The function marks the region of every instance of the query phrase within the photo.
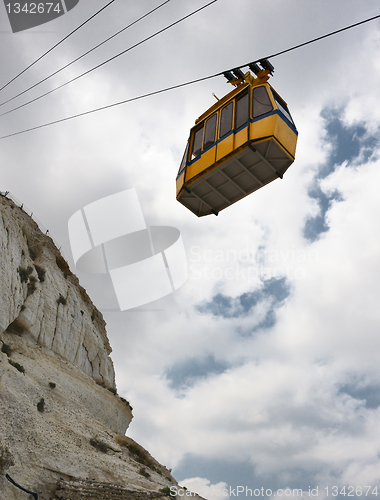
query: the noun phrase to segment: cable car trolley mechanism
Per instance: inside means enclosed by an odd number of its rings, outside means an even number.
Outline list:
[[[192,129],[176,180],[177,200],[199,217],[211,214],[217,215],[220,211],[274,180],[282,177],[294,160],[298,133],[286,103],[267,82],[274,69],[268,60],[262,60],[259,65],[252,62],[249,67],[253,74],[249,71],[244,74],[239,68],[223,74],[235,88],[211,107],[197,119]]]

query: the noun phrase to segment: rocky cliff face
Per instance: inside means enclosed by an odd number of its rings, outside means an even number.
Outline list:
[[[113,365],[109,355],[111,351],[103,319],[49,237],[41,233],[34,221],[10,200],[0,195],[0,500],[26,500],[33,497],[24,490],[37,494],[39,500],[126,499],[145,500],[167,496],[169,487],[176,484],[169,471],[152,458],[148,452],[124,434],[132,418],[131,405],[116,394]],[[6,474],[10,476],[24,491],[8,480]]]
[[[0,200],[0,280],[1,299],[0,306],[0,330],[16,333],[25,333],[38,344],[49,349],[71,362],[98,382],[109,388],[115,388],[114,371],[109,354],[111,350],[105,331],[105,322],[73,274],[50,238],[40,232],[35,222],[11,201],[1,195]]]

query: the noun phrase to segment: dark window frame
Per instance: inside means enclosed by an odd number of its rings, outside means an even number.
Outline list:
[[[200,157],[202,153],[203,139],[204,131],[204,127],[205,123],[203,122],[194,130],[192,135],[193,135],[192,139],[191,152],[190,161],[192,161]],[[196,140],[199,136],[198,134],[201,130],[201,135],[200,146],[196,151],[195,149],[196,144]]]
[[[294,122],[287,105],[279,95],[272,89],[272,93],[276,104],[279,110],[291,124],[295,127],[295,126]]]
[[[233,130],[234,118],[234,99],[227,104],[220,110],[220,114],[219,133],[219,138],[221,139],[225,137],[227,135]],[[228,128],[222,133],[222,127],[225,123],[225,119],[223,119],[223,111],[225,111],[230,105],[232,108],[231,116],[226,118],[230,119],[230,123],[226,126],[230,128]]]
[[[216,136],[218,120],[218,114],[217,112],[212,115],[205,121],[204,126],[203,145],[202,150],[204,150],[210,147],[214,144],[216,140]],[[211,135],[210,132],[210,123],[211,125]],[[213,125],[212,123],[215,119],[215,123]],[[213,130],[213,135],[212,133]]]
[[[267,88],[263,85],[252,88],[252,115],[253,119],[263,116],[268,113],[272,112],[274,108]],[[259,90],[264,90],[266,96],[259,96],[259,98],[255,97]],[[259,104],[259,109],[262,105],[262,110],[256,113],[255,110],[255,104],[256,100]],[[267,99],[267,103],[263,102]],[[261,103],[259,99],[262,99]],[[269,108],[270,105],[270,110]]]
[[[249,103],[249,93],[247,89],[245,92],[244,92],[240,95],[236,97],[235,118],[235,130],[241,128],[245,126],[249,123],[250,114]],[[247,106],[245,106],[246,112],[246,120],[238,125],[238,119],[240,119],[239,114],[239,102],[243,100],[243,99],[247,98],[248,99]]]
[[[185,151],[182,158],[177,176],[177,177],[185,170],[187,163],[188,159],[189,147],[189,141],[187,141],[187,145],[186,146]]]

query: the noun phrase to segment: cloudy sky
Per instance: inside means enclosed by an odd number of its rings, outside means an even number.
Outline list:
[[[1,191],[11,191],[54,236],[75,273],[67,227],[70,216],[89,203],[129,188],[136,189],[147,224],[174,226],[182,232],[190,275],[184,286],[170,296],[134,310],[116,313],[107,310],[107,298],[98,276],[76,273],[107,321],[119,393],[131,401],[135,417],[128,433],[168,467],[182,484],[213,500],[235,488],[302,489],[306,498],[310,488],[318,489],[319,497],[333,496],[335,486],[372,487],[362,491],[372,498],[375,486],[380,494],[380,386],[379,355],[380,240],[378,224],[380,209],[380,24],[378,20],[273,59],[275,74],[270,82],[288,103],[300,135],[295,162],[285,176],[218,214],[199,219],[175,200],[175,179],[191,125],[204,110],[231,89],[221,77],[2,140],[0,160]],[[97,70],[34,103],[0,117],[0,137],[132,97],[213,74],[277,52],[345,26],[380,14],[379,0],[219,0],[211,6]],[[69,62],[158,5],[157,0],[116,0],[112,5],[0,93],[2,103]],[[80,0],[78,6],[57,20],[13,35],[4,8],[0,5],[1,87],[106,3],[102,0]],[[2,113],[62,84],[207,3],[200,0],[172,0],[155,13],[45,83],[0,108]]]

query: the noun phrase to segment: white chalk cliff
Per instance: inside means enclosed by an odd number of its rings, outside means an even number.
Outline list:
[[[9,481],[6,474],[26,490],[37,494],[39,500],[76,500],[137,499],[160,498],[168,494],[168,487],[177,484],[166,467],[159,464],[146,450],[124,435],[132,418],[132,409],[127,401],[117,395],[111,351],[102,315],[95,307],[49,236],[42,233],[32,218],[2,194],[0,200],[0,500],[27,500],[34,497]]]

